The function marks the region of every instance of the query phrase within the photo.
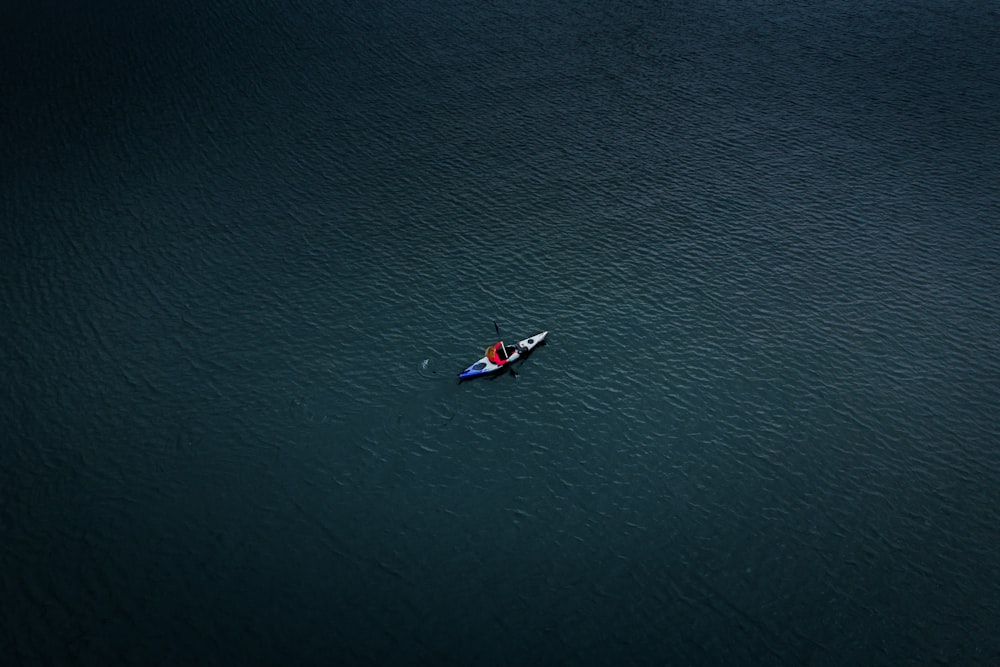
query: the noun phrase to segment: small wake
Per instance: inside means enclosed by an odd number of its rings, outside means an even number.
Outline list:
[[[417,374],[422,378],[427,379],[431,379],[438,374],[438,371],[430,368],[430,358],[426,358],[419,362],[417,370]]]

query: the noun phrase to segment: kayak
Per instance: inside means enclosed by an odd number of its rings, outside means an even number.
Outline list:
[[[545,341],[548,331],[544,331],[520,341],[516,345],[504,346],[502,341],[487,348],[486,355],[457,375],[461,379],[468,379],[490,374],[499,371],[515,361],[524,357],[532,350]]]

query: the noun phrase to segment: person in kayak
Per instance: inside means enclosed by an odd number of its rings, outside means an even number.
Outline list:
[[[501,366],[507,363],[507,352],[504,348],[503,342],[501,341],[487,348],[486,355],[487,360],[496,365]],[[503,350],[503,355],[499,354],[497,350]]]

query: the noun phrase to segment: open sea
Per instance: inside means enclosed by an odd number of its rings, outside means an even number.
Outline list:
[[[292,1],[38,2],[5,7],[0,33],[0,648],[3,665],[1000,665],[1000,7],[990,0],[732,0]],[[550,338],[511,374],[459,384],[455,375],[498,339],[494,321],[508,343],[548,329]]]

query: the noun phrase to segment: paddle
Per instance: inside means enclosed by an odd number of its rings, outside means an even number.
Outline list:
[[[495,320],[493,322],[496,331],[498,335],[501,339],[501,349],[503,350],[505,359],[509,360],[509,356],[506,350],[506,346],[503,344],[502,337],[497,324]],[[508,363],[507,367],[510,372],[512,377],[516,379],[517,375],[513,369]]]

